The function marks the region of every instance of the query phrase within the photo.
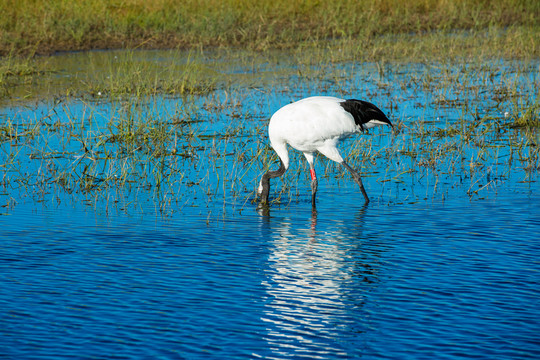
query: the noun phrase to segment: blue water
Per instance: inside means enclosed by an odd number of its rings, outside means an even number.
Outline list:
[[[0,355],[10,359],[152,359],[264,358],[279,359],[313,358],[422,359],[530,359],[540,357],[539,294],[540,213],[536,210],[540,197],[525,190],[486,201],[458,201],[388,206],[355,204],[361,195],[343,198],[340,204],[321,199],[319,207],[326,209],[313,215],[307,202],[259,214],[254,206],[224,220],[193,215],[168,218],[133,216],[110,217],[75,208],[33,211],[1,218],[2,247],[0,251],[0,323]]]
[[[374,64],[331,64],[303,77],[293,64],[267,62],[254,70],[233,64],[223,71],[249,80],[229,79],[209,94],[174,99],[151,96],[131,103],[125,99],[64,99],[0,108],[0,137],[0,359],[504,359],[540,359],[540,240],[538,128],[513,126],[538,96],[537,64],[498,63],[476,69],[472,65],[386,64],[383,77]],[[367,98],[385,109],[400,132],[392,134],[386,129],[348,139],[342,147],[350,164],[361,171],[371,202],[367,207],[351,176],[319,156],[316,161],[319,183],[317,211],[312,213],[308,171],[300,154],[291,153],[291,167],[284,178],[272,182],[270,211],[258,209],[253,199],[261,174],[278,162],[266,144],[267,117],[284,104],[309,94]],[[133,127],[150,124],[134,149],[116,139],[120,119],[131,118]],[[170,138],[162,144],[153,141],[152,132],[164,125]],[[496,98],[514,90],[518,95]],[[262,81],[258,71],[268,72]],[[17,136],[6,135],[15,128]]]

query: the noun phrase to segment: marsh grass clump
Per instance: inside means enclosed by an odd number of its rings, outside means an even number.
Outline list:
[[[106,58],[105,63],[99,62],[90,62],[91,68],[80,77],[83,93],[88,93],[94,97],[139,97],[158,94],[163,94],[175,96],[188,95],[202,95],[215,89],[215,77],[213,71],[200,61],[194,61],[190,55],[182,55],[177,58],[173,55],[165,62],[137,56],[141,53],[134,51],[128,51]]]
[[[169,154],[170,134],[172,130],[164,127],[160,121],[147,121],[129,112],[125,113],[121,110],[106,121],[98,117],[86,104],[81,115],[74,115],[59,106],[54,111],[57,117],[53,123],[47,123],[48,118],[38,119],[27,118],[22,121],[10,119],[10,123],[13,129],[3,143],[2,149],[14,160],[5,164],[7,175],[6,181],[12,184],[23,182],[29,188],[39,188],[46,192],[52,191],[56,186],[68,193],[98,193],[117,186],[125,187],[134,184],[141,187],[150,182],[159,186],[164,176],[177,169],[164,166],[164,160]],[[31,137],[29,129],[39,128],[36,140]],[[19,168],[23,163],[29,173],[21,172]],[[12,151],[15,143],[17,151]]]
[[[528,103],[515,109],[513,113],[517,114],[513,116],[513,122],[508,126],[515,128],[540,128],[540,104],[537,99],[537,102],[533,104]]]
[[[46,70],[47,68],[46,62],[39,62],[29,57],[21,57],[10,54],[10,55],[4,57],[0,57],[0,98],[2,98],[10,95],[13,86],[16,86],[20,84],[31,84],[39,77],[52,70]]]

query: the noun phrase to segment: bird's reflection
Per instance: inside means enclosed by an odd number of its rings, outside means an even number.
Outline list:
[[[372,276],[376,274],[369,261],[378,261],[378,256],[374,252],[370,252],[377,260],[366,258],[360,255],[362,246],[367,241],[362,237],[364,218],[367,209],[362,207],[355,218],[336,220],[321,216],[314,210],[311,215],[301,220],[296,217],[284,218],[271,217],[268,211],[265,217],[270,233],[268,267],[263,285],[266,289],[267,298],[263,319],[267,325],[266,341],[275,358],[285,358],[301,355],[313,358],[324,356],[346,357],[359,350],[354,344],[367,326],[361,310],[365,294],[377,281]]]

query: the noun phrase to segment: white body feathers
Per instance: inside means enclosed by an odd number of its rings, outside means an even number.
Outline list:
[[[270,121],[268,131],[271,144],[287,169],[289,165],[289,158],[286,148],[286,144],[304,153],[313,154],[316,150],[335,162],[341,163],[343,159],[336,147],[339,141],[355,133],[363,131],[361,127],[355,124],[354,117],[339,104],[346,100],[333,97],[316,96],[303,99],[285,106],[278,110],[272,117]],[[377,121],[370,121],[362,126],[366,129],[379,125]]]

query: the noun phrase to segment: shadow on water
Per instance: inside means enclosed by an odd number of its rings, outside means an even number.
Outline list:
[[[386,247],[380,243],[381,239],[365,237],[364,233],[365,219],[370,209],[365,206],[360,208],[352,218],[332,219],[331,215],[313,211],[307,217],[291,216],[281,217],[276,210],[276,217],[269,210],[260,220],[268,239],[269,255],[267,268],[264,273],[265,303],[262,318],[266,325],[265,339],[272,358],[289,358],[299,356],[311,358],[346,358],[363,353],[365,349],[361,346],[366,332],[370,331],[369,316],[363,308],[369,293],[379,284],[378,271],[380,262]]]

